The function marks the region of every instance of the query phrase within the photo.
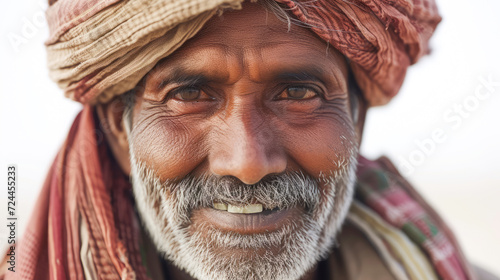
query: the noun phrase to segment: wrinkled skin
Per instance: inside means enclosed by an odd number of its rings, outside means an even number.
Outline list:
[[[262,10],[259,14],[261,19],[255,20],[251,9],[243,9],[238,17],[228,13],[223,16],[224,20],[215,18],[193,39],[155,68],[146,79],[145,88],[134,109],[134,121],[136,157],[158,172],[162,179],[180,178],[190,173],[200,175],[206,172],[222,175],[233,175],[249,185],[255,183],[268,174],[299,169],[316,177],[323,171],[332,169],[332,163],[342,156],[349,157],[346,146],[341,143],[340,136],[353,140],[353,126],[349,111],[347,88],[347,68],[344,58],[332,49],[326,50],[326,44],[308,30],[293,26],[291,32],[287,32],[286,24],[269,14],[268,19]],[[179,91],[190,83],[167,82],[175,77],[191,79],[192,75],[204,84],[197,100],[183,102],[182,97],[189,96],[189,88]],[[321,92],[315,95],[312,89],[300,100],[288,98],[285,88],[294,86],[306,86]],[[318,80],[300,78],[302,73],[306,73]]]
[[[144,79],[144,83],[138,87],[137,97],[133,110],[132,134],[128,137],[123,129],[120,111],[106,112],[106,105],[100,116],[112,125],[108,139],[114,153],[125,173],[131,173],[129,142],[133,143],[135,158],[153,171],[161,181],[176,181],[188,176],[214,175],[234,177],[251,186],[269,175],[292,171],[298,171],[318,179],[325,174],[342,173],[356,153],[359,142],[356,132],[362,130],[353,121],[349,103],[348,68],[344,57],[307,29],[292,25],[289,32],[287,25],[256,4],[246,4],[242,11],[225,12],[224,16],[211,19],[201,31],[173,54],[159,63]],[[200,217],[193,215],[190,231],[199,230]],[[336,201],[345,210],[348,206],[348,201]],[[313,277],[315,273],[311,272],[303,277]],[[336,190],[341,193],[347,190]],[[327,188],[320,184],[319,188]]]

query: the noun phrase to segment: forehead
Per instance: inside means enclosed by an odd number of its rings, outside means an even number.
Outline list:
[[[289,25],[284,19],[278,19],[274,13],[264,8],[258,4],[245,2],[241,10],[230,11],[226,12],[221,16],[214,16],[195,37],[197,41],[201,43],[212,44],[222,43],[231,46],[234,50],[248,48],[261,48],[275,45],[293,43],[299,45],[303,45],[314,48],[319,47],[325,51],[326,44],[308,29],[292,24]]]
[[[212,79],[229,83],[234,82],[244,74],[248,74],[250,80],[262,82],[275,78],[279,72],[295,73],[303,70],[309,73],[319,74],[316,76],[347,77],[347,65],[343,56],[333,48],[329,48],[327,44],[310,30],[293,24],[289,25],[286,21],[278,19],[276,15],[259,4],[245,2],[241,10],[227,11],[221,16],[215,16],[207,22],[201,30],[174,53],[159,63],[157,67],[150,73],[154,81],[156,76],[161,75],[158,79],[163,79],[165,75],[172,76],[179,73],[193,75],[199,74],[210,75]]]

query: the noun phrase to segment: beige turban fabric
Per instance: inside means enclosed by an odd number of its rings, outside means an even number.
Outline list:
[[[241,0],[59,0],[46,11],[51,36],[46,43],[50,76],[65,92],[66,96],[82,103],[91,104],[108,101],[113,97],[134,88],[144,75],[154,67],[158,61],[175,51],[187,40],[195,35],[211,17],[228,9],[241,9]],[[429,52],[428,42],[440,19],[434,0],[325,0],[310,1],[276,0],[290,12],[291,16],[310,26],[312,31],[341,52],[349,59],[352,70],[370,106],[385,105],[400,89],[408,67]]]

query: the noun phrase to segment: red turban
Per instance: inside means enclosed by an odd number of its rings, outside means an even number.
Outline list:
[[[384,105],[398,93],[405,77],[407,68],[418,61],[422,56],[429,53],[429,40],[441,18],[439,14],[434,0],[353,0],[351,1],[315,1],[310,5],[299,5],[294,1],[280,1],[290,7],[299,20],[311,26],[314,32],[346,56],[350,61],[356,79],[371,106]]]

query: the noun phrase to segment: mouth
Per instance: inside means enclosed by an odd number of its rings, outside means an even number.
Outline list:
[[[221,203],[217,203],[213,202],[213,208],[218,210],[225,211],[232,213],[247,214],[262,213],[264,208],[262,204],[249,204],[242,206],[236,206],[229,204]]]
[[[279,208],[267,209],[263,204],[250,204],[237,206],[229,204],[221,203],[213,203],[213,207],[206,207],[195,210],[192,214],[192,219],[193,223],[201,222],[216,228],[222,231],[239,233],[240,234],[255,234],[276,231],[285,226],[293,223],[293,219],[297,219],[304,212],[302,208],[277,209]]]

